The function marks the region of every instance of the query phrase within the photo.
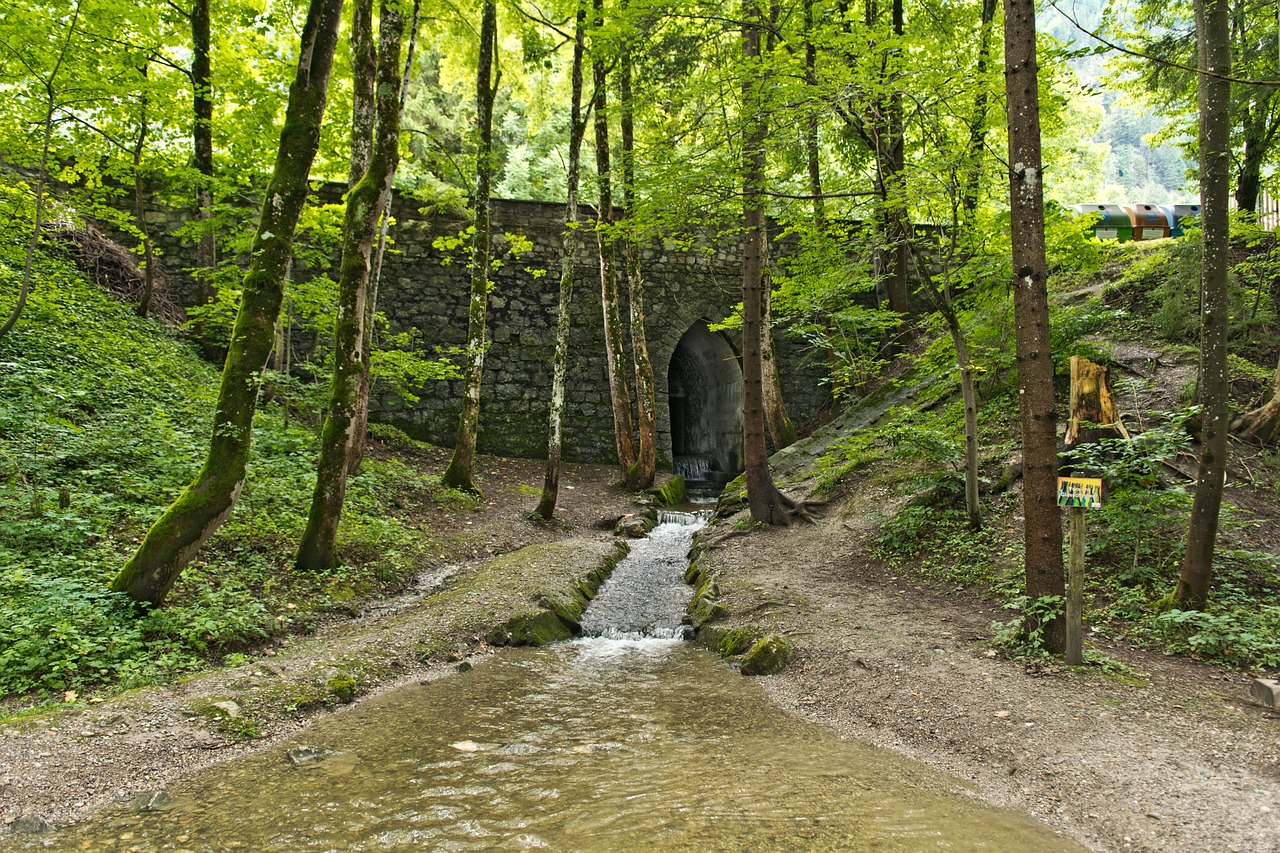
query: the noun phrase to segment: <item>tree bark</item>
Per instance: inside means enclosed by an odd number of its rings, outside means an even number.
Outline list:
[[[561,266],[556,346],[553,361],[553,377],[549,409],[547,466],[540,500],[534,512],[547,522],[553,518],[557,501],[562,449],[562,427],[570,333],[571,307],[575,265],[579,246],[578,198],[581,146],[585,130],[585,122],[581,115],[586,19],[585,0],[578,0],[571,78],[571,116],[567,181],[566,220]]]
[[[786,409],[781,386],[781,381],[777,368],[771,311],[771,277],[769,273],[769,240],[767,228],[762,236],[762,264],[764,269],[761,287],[761,343],[763,403],[769,436],[775,451],[787,447],[794,441],[795,435],[794,427]]]
[[[299,571],[319,572],[335,568],[340,562],[336,543],[347,481],[349,456],[359,422],[361,380],[367,369],[363,360],[363,341],[367,334],[365,305],[372,266],[372,254],[380,218],[390,194],[399,156],[400,114],[400,52],[404,21],[397,0],[383,0],[380,11],[379,38],[376,54],[372,51],[372,0],[358,0],[352,38],[354,85],[356,101],[353,107],[352,176],[363,159],[364,168],[349,193],[345,217],[343,249],[340,266],[338,307],[334,330],[334,362],[329,401],[322,430],[317,477],[307,522],[294,564]]]
[[[357,472],[363,459],[367,434],[371,387],[372,350],[376,329],[375,325],[377,298],[383,259],[389,231],[393,193],[388,194],[382,211],[372,273],[365,302],[364,331],[361,356],[364,369],[361,373],[356,418],[348,460],[347,474],[351,476]],[[399,112],[402,117],[405,108],[416,45],[416,38],[420,22],[421,0],[414,0],[413,10],[403,72],[400,82],[400,97]]]
[[[189,19],[192,32],[192,53],[191,72],[194,120],[192,133],[193,163],[197,173],[196,199],[197,219],[200,223],[198,250],[197,300],[201,305],[213,298],[210,281],[217,264],[216,238],[212,226],[214,164],[213,155],[213,108],[211,58],[211,0],[194,0]]]
[[[490,197],[493,166],[492,143],[492,117],[496,87],[491,81],[496,51],[496,6],[494,0],[486,0],[483,7],[477,89],[477,144],[474,234],[472,251],[471,290],[464,391],[453,455],[442,477],[444,486],[478,493],[473,480],[473,464],[477,437],[483,367],[487,344],[486,335],[488,276],[490,260]]]
[[[805,120],[804,138],[806,153],[809,187],[813,212],[814,231],[820,236],[826,233],[826,214],[822,187],[819,139],[819,126],[820,114],[817,105],[818,82],[816,72],[817,49],[814,40],[813,0],[803,0],[803,20],[805,43],[805,68],[804,77],[809,96],[815,103],[808,109]]]
[[[1197,0],[1195,7],[1199,67],[1199,148],[1203,238],[1201,273],[1201,349],[1198,385],[1204,412],[1199,467],[1181,575],[1173,597],[1175,607],[1185,610],[1205,608],[1212,579],[1212,564],[1227,465],[1229,385],[1227,369],[1230,142],[1230,83],[1221,76],[1231,73],[1228,0]]]
[[[633,488],[648,488],[653,485],[656,474],[657,433],[656,420],[656,389],[653,370],[648,350],[645,326],[645,281],[641,264],[641,245],[639,236],[632,227],[628,229],[624,246],[630,313],[630,330],[636,385],[637,423],[638,433],[637,456],[631,484]],[[623,191],[623,211],[629,225],[634,225],[636,184],[635,180],[634,105],[632,85],[632,64],[631,45],[629,39],[623,46],[619,72],[620,127],[622,136]]]
[[[637,457],[632,418],[630,393],[624,368],[626,359],[618,298],[616,260],[616,239],[613,232],[613,204],[608,126],[607,77],[604,55],[597,55],[593,61],[593,79],[595,90],[595,144],[598,190],[597,231],[600,265],[601,296],[608,376],[618,460],[627,488],[634,488]],[[593,0],[594,25],[598,32],[604,25],[603,0]]]
[[[980,38],[975,73],[977,87],[974,99],[974,110],[970,130],[962,200],[962,207],[966,214],[965,223],[971,222],[972,214],[977,210],[983,169],[985,145],[988,127],[988,114],[989,92],[986,86],[987,72],[990,59],[990,45],[997,0],[980,0],[982,5]]]
[[[1010,193],[1014,314],[1024,472],[1024,532],[1026,592],[1030,599],[1064,596],[1062,531],[1057,499],[1058,474],[1055,403],[1048,319],[1047,270],[1045,251],[1035,17],[1033,0],[1005,0],[1005,67],[1009,133]],[[1065,648],[1065,621],[1061,614],[1042,624],[1045,648],[1059,654]]]
[[[155,523],[136,552],[113,581],[110,588],[152,605],[161,605],[181,571],[229,515],[243,486],[250,449],[253,418],[263,370],[271,349],[296,226],[307,191],[307,179],[318,144],[341,13],[341,0],[312,0],[303,32],[296,77],[292,85],[275,165],[251,251],[252,262],[243,282],[243,293],[224,367],[208,457],[194,480]]]
[[[743,254],[743,371],[744,461],[748,503],[753,521],[773,525],[790,523],[785,505],[769,471],[765,440],[765,424],[762,376],[762,291],[764,275],[765,232],[763,210],[766,129],[761,101],[761,37],[760,11],[754,0],[743,0],[743,50],[747,76],[742,83],[743,103],[742,167],[744,218]]]
[[[155,274],[155,260],[154,249],[145,217],[144,190],[142,185],[141,162],[149,130],[148,113],[148,99],[145,91],[140,98],[139,129],[132,154],[132,173],[134,184],[134,213],[136,225],[142,237],[143,251],[143,290],[136,310],[139,316],[145,318],[149,313],[154,292]],[[148,76],[146,66],[141,66],[140,71],[144,79]]]

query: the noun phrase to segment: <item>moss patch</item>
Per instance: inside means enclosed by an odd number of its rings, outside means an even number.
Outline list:
[[[661,486],[651,491],[658,506],[674,506],[684,503],[686,499],[686,491],[684,478],[678,475],[673,475]]]
[[[769,634],[756,642],[750,649],[742,661],[740,670],[743,675],[752,676],[773,674],[785,668],[793,659],[793,652],[789,643],[783,638],[775,634]]]

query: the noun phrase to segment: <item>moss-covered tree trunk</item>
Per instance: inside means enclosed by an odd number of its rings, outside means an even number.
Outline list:
[[[1199,158],[1203,232],[1201,278],[1201,346],[1198,388],[1204,410],[1197,481],[1179,583],[1174,592],[1174,606],[1184,610],[1202,610],[1208,601],[1217,529],[1227,469],[1229,414],[1229,383],[1227,359],[1228,320],[1230,136],[1231,132],[1230,107],[1231,87],[1226,77],[1231,72],[1231,56],[1228,0],[1197,0],[1195,7],[1199,64],[1198,97],[1199,119]]]
[[[626,358],[618,296],[616,258],[616,240],[613,230],[613,204],[608,119],[606,64],[601,46],[593,63],[593,80],[595,88],[595,146],[598,190],[597,231],[600,265],[601,296],[607,368],[614,425],[616,451],[625,483],[632,488],[637,460],[630,393],[625,370]],[[603,0],[594,0],[594,26],[598,32],[604,27]]]
[[[1024,468],[1024,533],[1026,592],[1031,599],[1064,597],[1062,531],[1057,499],[1058,470],[1055,402],[1049,330],[1036,44],[1035,7],[1033,0],[1005,0],[1005,65],[1009,136],[1009,164],[1015,339]],[[1042,623],[1044,644],[1052,652],[1061,653],[1065,647],[1065,619],[1059,615]]]
[[[464,388],[453,455],[442,477],[442,483],[449,487],[477,493],[473,477],[473,467],[478,429],[482,378],[486,347],[486,331],[490,254],[490,198],[493,167],[492,144],[492,119],[495,89],[492,79],[497,31],[496,6],[493,0],[486,0],[483,7],[477,80],[477,136],[475,212],[472,252],[471,288]]]
[[[551,521],[557,503],[562,451],[562,429],[570,332],[571,308],[575,267],[580,242],[578,214],[578,200],[581,148],[586,124],[582,116],[583,66],[585,47],[586,11],[585,0],[578,1],[571,76],[571,116],[567,181],[566,218],[560,277],[557,319],[557,333],[548,421],[548,452],[543,489],[535,513],[546,521]]]
[[[250,450],[253,418],[263,370],[271,349],[297,222],[308,189],[307,180],[318,143],[341,14],[342,0],[312,0],[302,35],[297,72],[291,90],[275,165],[251,251],[252,263],[242,282],[243,293],[223,371],[208,455],[199,473],[150,530],[140,546],[111,584],[111,588],[153,605],[161,605],[178,576],[204,543],[229,515],[243,486]]]
[[[762,380],[762,293],[764,281],[765,230],[763,204],[766,128],[763,116],[762,94],[760,11],[754,0],[743,0],[743,48],[746,76],[742,84],[743,100],[742,169],[744,216],[743,257],[743,359],[744,467],[750,513],[754,521],[769,524],[788,524],[789,520],[783,500],[769,472],[765,438],[764,394]]]
[[[636,186],[635,181],[634,100],[632,86],[632,59],[630,40],[623,45],[619,71],[620,126],[622,137],[623,187],[623,207],[628,226],[624,251],[627,275],[630,315],[630,330],[636,385],[637,431],[637,456],[631,483],[633,488],[648,488],[653,485],[656,474],[657,433],[656,420],[656,391],[653,369],[648,350],[645,326],[645,281],[641,264],[640,236],[635,229]]]
[[[360,375],[356,420],[352,433],[352,442],[348,457],[347,474],[354,475],[358,470],[363,458],[367,433],[372,377],[372,352],[374,337],[376,333],[375,321],[378,292],[384,255],[389,232],[393,194],[389,192],[382,211],[376,248],[372,262],[373,266],[365,302],[364,331],[361,354],[363,369]],[[414,0],[408,43],[400,83],[400,95],[399,114],[403,116],[416,47],[416,39],[421,17],[421,0]]]
[[[338,566],[337,533],[343,507],[350,452],[359,423],[361,381],[366,369],[363,359],[367,289],[371,274],[373,248],[381,215],[389,198],[399,156],[401,52],[404,19],[397,0],[384,0],[380,9],[379,40],[375,57],[373,48],[371,0],[358,0],[352,41],[355,102],[353,110],[352,175],[364,167],[348,196],[339,279],[338,309],[334,329],[334,365],[325,420],[323,425],[316,483],[306,526],[295,561],[298,570],[318,572]]]

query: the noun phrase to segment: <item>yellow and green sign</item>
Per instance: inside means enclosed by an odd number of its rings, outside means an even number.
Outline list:
[[[1102,480],[1097,478],[1059,477],[1057,499],[1058,506],[1090,508],[1097,508],[1101,506],[1102,500]]]

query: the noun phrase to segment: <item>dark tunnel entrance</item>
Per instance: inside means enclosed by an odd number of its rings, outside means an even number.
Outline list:
[[[683,335],[673,353],[668,371],[668,396],[674,473],[684,477],[690,489],[719,489],[741,471],[743,443],[742,422],[742,374],[738,359],[728,342],[720,335],[711,332],[705,322],[699,320]]]

